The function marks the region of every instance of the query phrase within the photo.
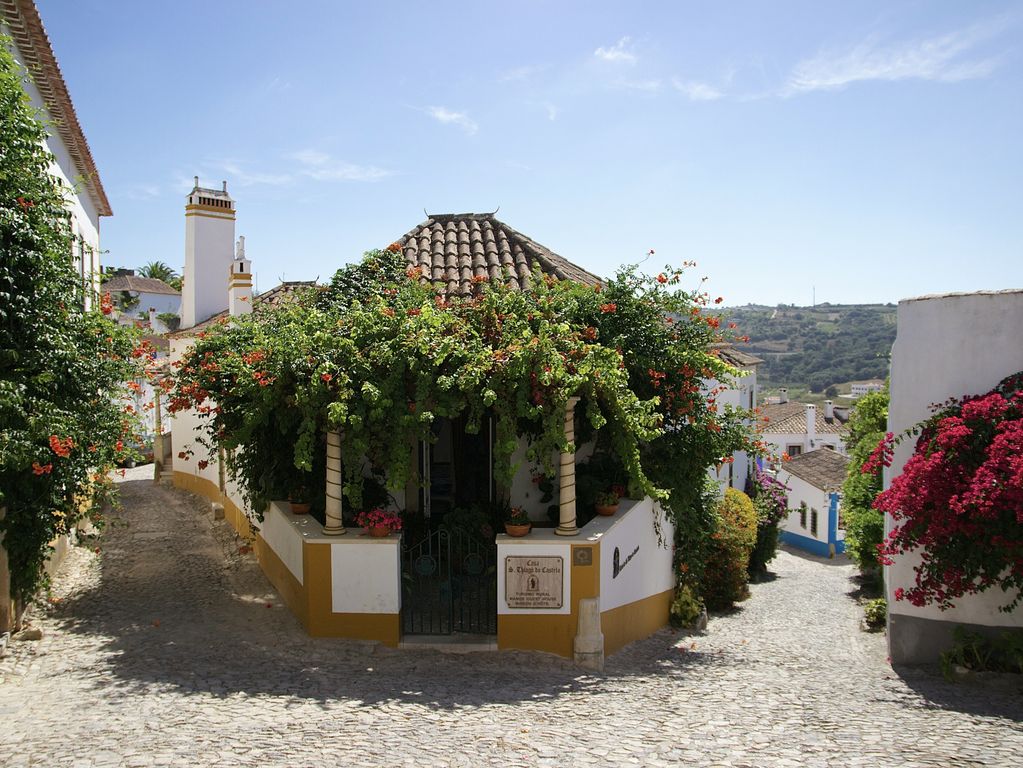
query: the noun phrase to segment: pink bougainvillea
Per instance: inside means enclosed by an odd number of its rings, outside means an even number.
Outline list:
[[[947,610],[961,597],[999,586],[1010,600],[1001,610],[1012,611],[1023,598],[1023,373],[1006,378],[992,392],[949,402],[911,432],[920,434],[914,452],[890,487],[875,499],[875,508],[890,515],[896,524],[880,548],[881,561],[890,565],[894,556],[913,551],[921,553],[921,562],[915,569],[915,586],[895,589],[895,598],[920,606],[933,603]],[[871,461],[889,463],[893,436],[889,434],[881,443]]]

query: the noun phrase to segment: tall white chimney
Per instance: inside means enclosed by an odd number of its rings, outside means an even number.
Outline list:
[[[235,257],[231,265],[228,280],[228,308],[230,316],[237,316],[250,313],[252,309],[252,277],[251,262],[246,259],[245,252],[244,236],[240,236],[237,241]]]
[[[811,450],[815,447],[816,435],[816,406],[812,404],[806,404],[806,418],[807,440],[807,449]]]
[[[235,227],[235,208],[233,199],[227,194],[225,181],[219,190],[199,187],[198,177],[195,177],[195,186],[188,196],[185,209],[186,226],[185,255],[182,296],[181,328],[189,328],[226,309],[227,303],[223,287],[224,274],[232,270],[233,262]]]
[[[779,403],[782,404],[788,403],[788,393],[787,388],[779,388]]]
[[[834,419],[834,406],[832,400],[824,400],[824,418],[829,422]]]

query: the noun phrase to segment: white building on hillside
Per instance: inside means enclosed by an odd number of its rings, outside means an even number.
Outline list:
[[[846,426],[836,413],[832,400],[825,401],[824,408],[819,410],[815,405],[787,401],[787,389],[782,389],[779,402],[760,406],[760,417],[762,437],[771,448],[773,454],[779,457],[783,454],[793,457],[821,448],[829,448],[845,455],[845,445],[843,435]]]
[[[877,392],[883,390],[885,385],[884,381],[880,379],[873,379],[863,381],[851,382],[850,387],[850,397],[855,398],[861,397],[871,392]]]
[[[112,211],[58,64],[33,0],[0,0],[0,31],[12,41],[11,51],[15,59],[27,72],[23,87],[33,107],[37,109],[51,132],[45,146],[54,158],[50,171],[69,188],[68,201],[74,242],[71,257],[80,276],[86,309],[98,299],[100,272],[100,216],[112,216]]]

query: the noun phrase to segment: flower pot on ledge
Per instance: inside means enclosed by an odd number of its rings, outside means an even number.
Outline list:
[[[310,512],[310,502],[294,501],[289,500],[290,510],[292,514],[306,514]]]
[[[617,503],[613,505],[596,505],[595,509],[598,515],[603,516],[613,516],[617,511],[619,507]]]
[[[505,531],[508,536],[513,537],[524,537],[531,531],[531,523],[517,524],[506,522],[505,525]]]
[[[369,537],[381,538],[389,536],[392,531],[389,526],[384,525],[382,526],[369,526],[364,529]]]

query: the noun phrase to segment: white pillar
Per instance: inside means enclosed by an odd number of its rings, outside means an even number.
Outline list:
[[[327,431],[326,461],[326,508],[324,533],[328,535],[342,535],[347,532],[343,525],[342,518],[341,450],[341,434],[336,431]]]
[[[574,452],[564,452],[560,454],[559,477],[559,525],[555,530],[556,534],[566,536],[576,535],[580,532],[576,522],[575,454]],[[580,398],[574,396],[569,398],[566,407],[564,421],[565,438],[567,442],[574,443],[574,409]]]

